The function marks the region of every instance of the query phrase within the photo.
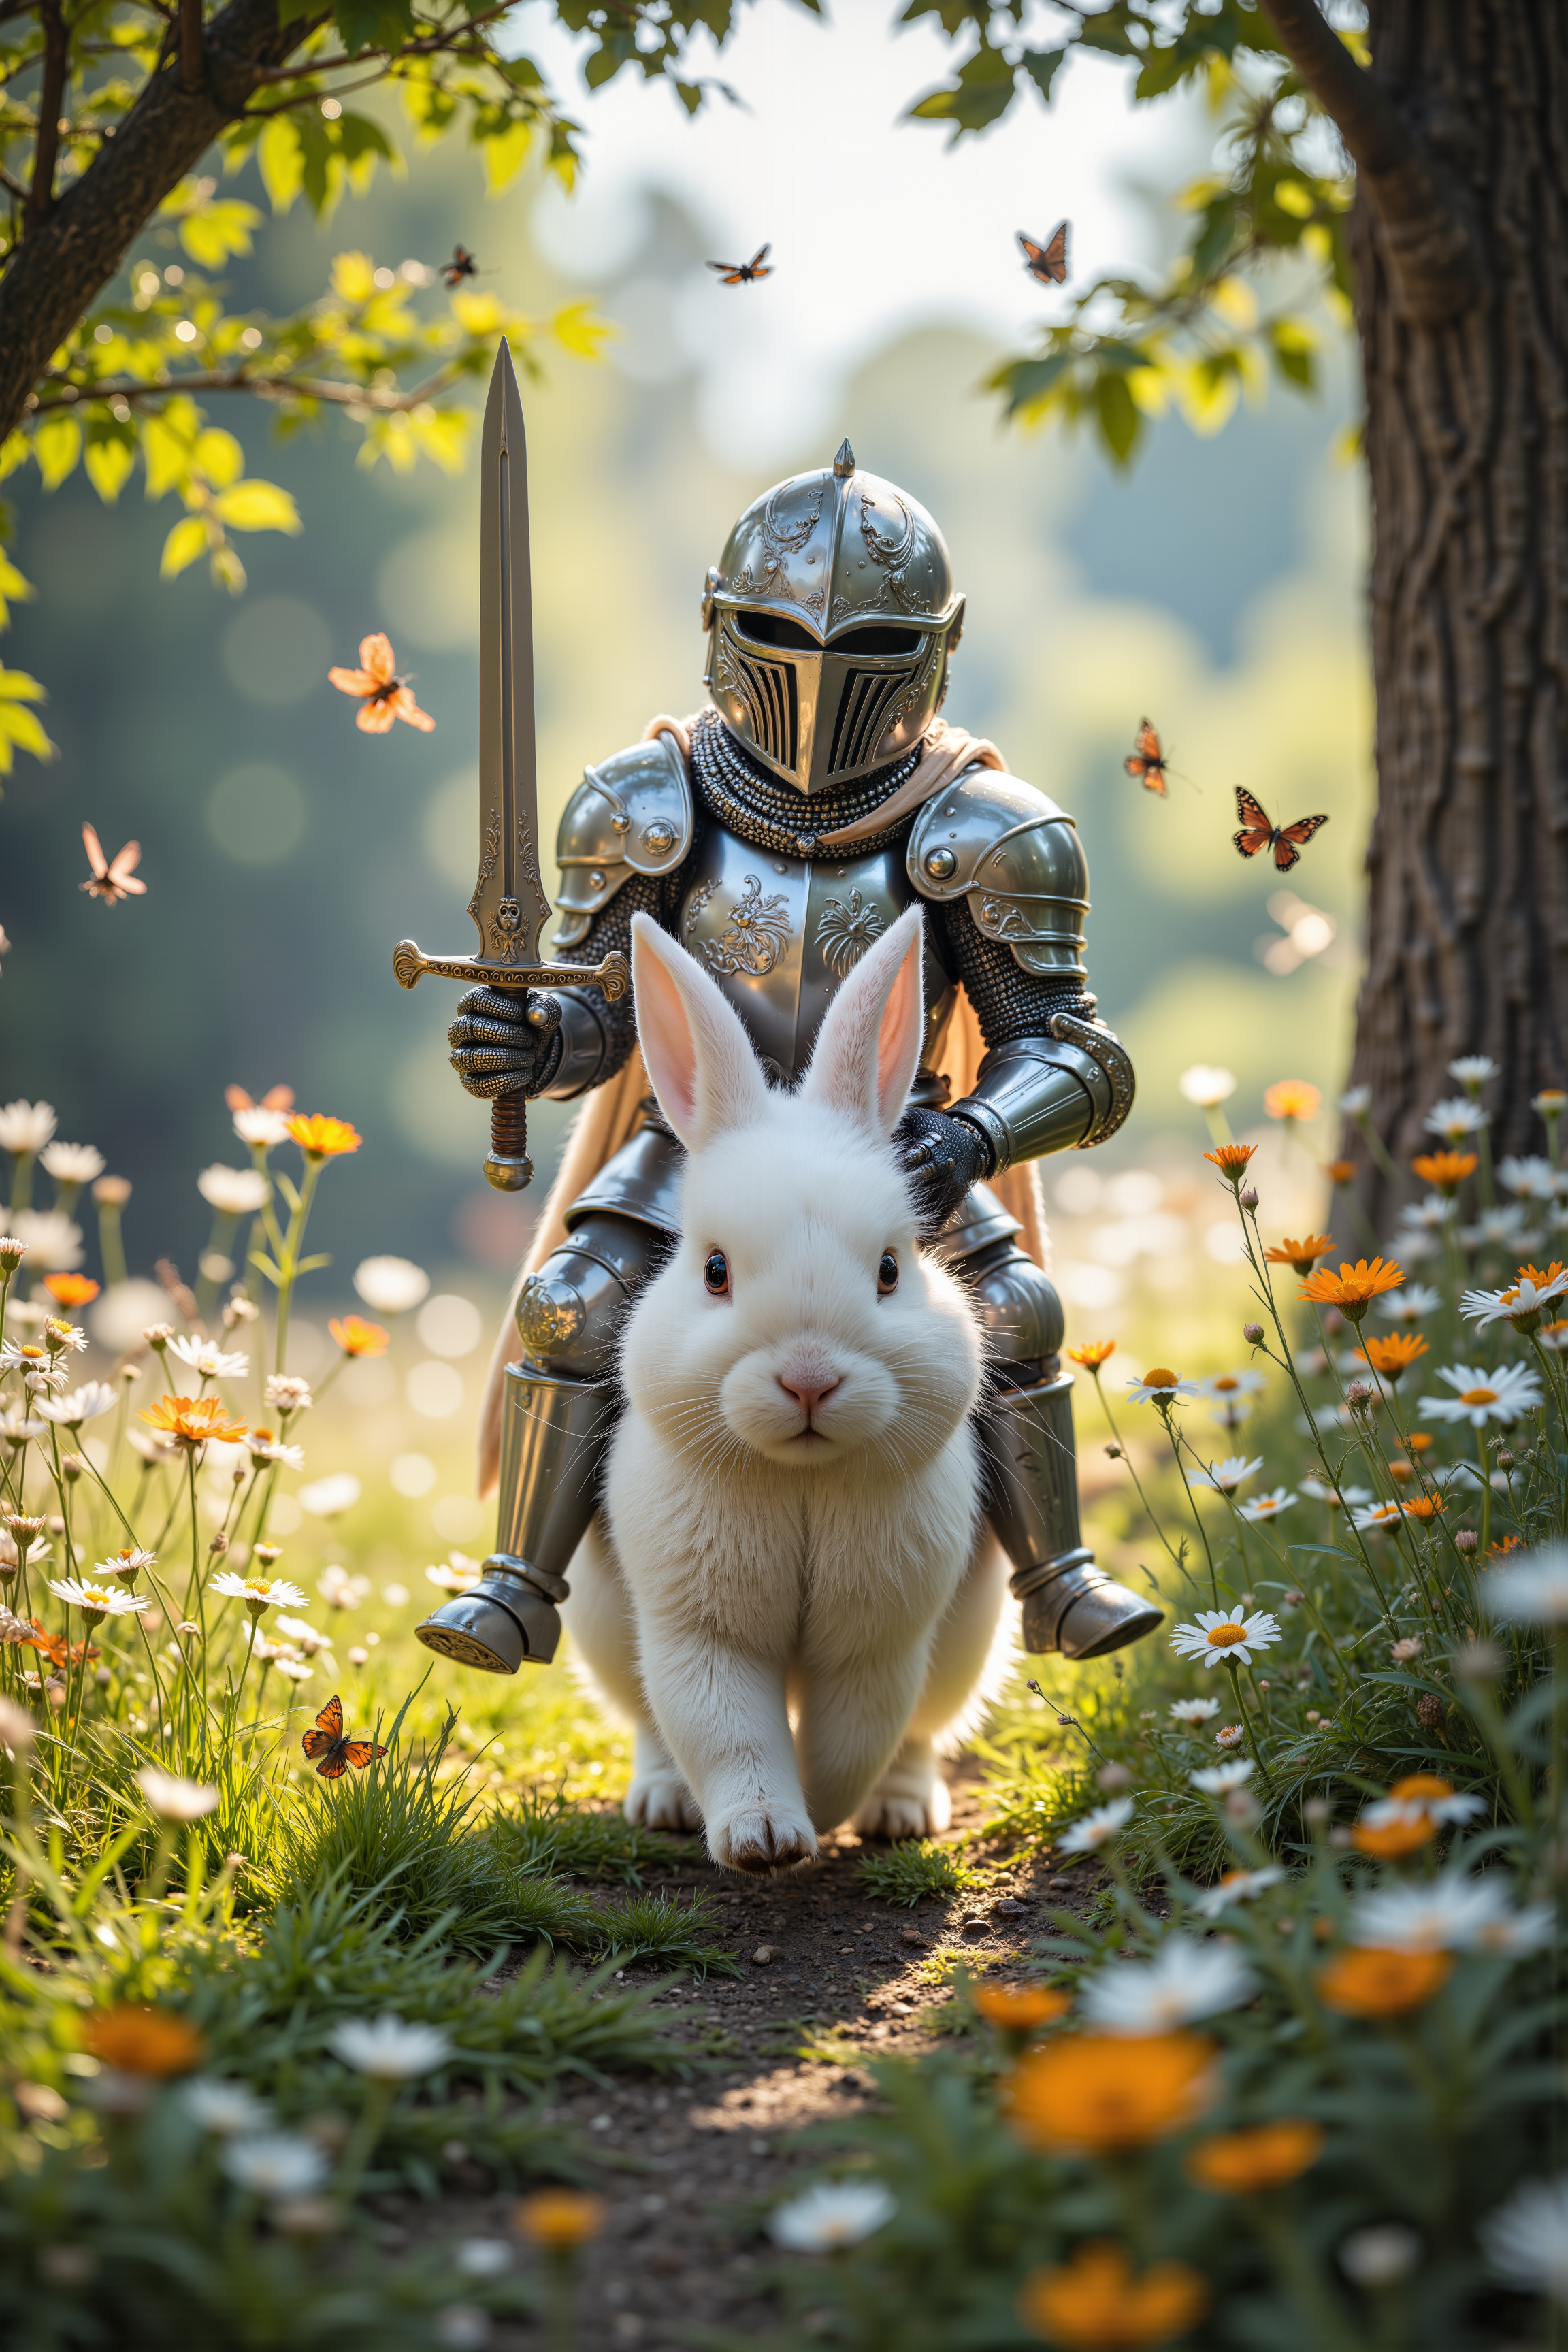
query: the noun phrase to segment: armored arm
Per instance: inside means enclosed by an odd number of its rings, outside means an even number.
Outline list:
[[[695,815],[684,760],[673,740],[665,734],[589,767],[563,816],[556,850],[563,878],[551,947],[573,961],[597,961],[614,949],[629,955],[632,918],[639,909],[668,924],[679,898],[680,872],[694,843]],[[462,1000],[448,1034],[452,1063],[468,1091],[486,1097],[510,1091],[572,1100],[616,1075],[628,1060],[637,1036],[631,992],[611,1004],[595,986],[577,985],[529,993],[524,1003],[494,989],[475,991]]]
[[[984,1138],[992,1176],[1017,1161],[1102,1141],[1122,1124],[1134,1098],[1131,1064],[1120,1041],[1096,1016],[1084,959],[1084,923],[1089,908],[1087,865],[1073,821],[1035,788],[995,772],[973,771],[922,809],[910,835],[907,866],[915,888],[940,907],[952,958],[975,1010],[988,1050],[973,1091],[948,1111]]]

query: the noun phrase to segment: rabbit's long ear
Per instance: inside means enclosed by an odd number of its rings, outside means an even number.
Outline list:
[[[889,1135],[900,1117],[919,1064],[923,1028],[922,961],[923,919],[919,906],[908,909],[860,961],[835,996],[819,1033],[802,1095],[858,1118],[879,1134]]]
[[[718,988],[690,955],[641,911],[633,919],[632,958],[634,999],[639,1041],[649,1078],[668,1123],[687,1150],[696,1151],[724,1129],[751,1123],[768,1102],[768,1089],[742,1024]]]

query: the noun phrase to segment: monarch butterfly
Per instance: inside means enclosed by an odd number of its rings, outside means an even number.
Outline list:
[[[344,1738],[342,1702],[335,1694],[317,1716],[316,1727],[302,1734],[303,1751],[308,1760],[321,1759],[316,1766],[320,1777],[342,1778],[349,1764],[359,1769],[366,1769],[374,1758],[387,1754],[386,1747],[367,1740]]]
[[[1026,272],[1039,283],[1064,284],[1068,274],[1068,244],[1070,222],[1065,219],[1059,222],[1044,246],[1037,244],[1022,232],[1017,232],[1017,242],[1024,254]]]
[[[771,242],[759,248],[749,262],[740,264],[709,261],[706,266],[721,274],[721,282],[728,286],[736,286],[758,280],[773,273],[773,266],[765,266],[771,248]]]
[[[1134,751],[1124,760],[1124,770],[1128,774],[1140,780],[1147,789],[1162,796],[1167,793],[1166,772],[1167,760],[1162,748],[1160,737],[1150,720],[1145,716],[1142,720],[1135,740]]]
[[[111,862],[106,860],[97,834],[91,824],[84,823],[80,831],[91,870],[89,879],[79,886],[81,890],[110,906],[126,896],[145,894],[148,885],[132,876],[140,858],[141,849],[137,841],[128,841]]]
[[[442,278],[447,289],[454,289],[465,278],[480,274],[474,256],[460,244],[455,244],[452,260],[439,266]]]
[[[1276,868],[1280,874],[1289,870],[1300,861],[1300,850],[1329,820],[1328,814],[1320,814],[1300,819],[1286,826],[1276,827],[1257,799],[1242,787],[1236,787],[1237,810],[1242,827],[1232,837],[1241,856],[1250,858],[1271,846]]]
[[[246,1089],[235,1083],[225,1088],[226,1106],[233,1112],[258,1108],[279,1113],[291,1110],[295,1101],[294,1090],[287,1086],[279,1085],[269,1088],[258,1104]]]
[[[436,721],[419,708],[410,688],[407,676],[395,673],[394,653],[387,636],[378,632],[363,639],[359,649],[362,667],[356,670],[335,667],[328,670],[329,680],[341,691],[362,698],[355,723],[363,731],[386,733],[395,719],[401,719],[422,731],[433,731]]]

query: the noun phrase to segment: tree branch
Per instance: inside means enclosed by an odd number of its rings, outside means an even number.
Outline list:
[[[84,386],[66,384],[52,397],[47,386],[25,403],[27,415],[43,415],[64,407],[78,407],[89,402],[163,400],[177,394],[247,394],[277,400],[298,398],[390,415],[411,412],[458,381],[463,372],[459,361],[447,362],[421,383],[406,391],[360,385],[337,380],[252,373],[244,370],[213,371],[174,376],[163,383],[134,378],[107,378]]]
[[[200,92],[204,79],[204,54],[203,0],[180,0],[180,46],[182,87],[188,96]]]
[[[1479,303],[1486,288],[1482,251],[1466,203],[1386,90],[1371,73],[1360,68],[1312,0],[1260,0],[1261,8],[1302,80],[1337,126],[1358,171],[1358,187],[1379,233],[1396,310],[1412,320],[1432,326],[1458,317]]]
[[[44,39],[37,139],[27,214],[30,227],[41,223],[52,209],[54,178],[58,149],[59,121],[65,96],[68,49],[66,31],[59,0],[44,0],[40,10]]]

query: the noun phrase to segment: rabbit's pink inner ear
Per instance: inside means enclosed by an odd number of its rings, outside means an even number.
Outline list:
[[[683,1141],[689,1142],[698,1124],[698,1057],[690,1019],[680,990],[657,945],[657,927],[640,913],[634,922],[633,954],[634,988],[637,1033],[649,1080],[669,1123]]]
[[[742,1021],[700,965],[641,911],[633,921],[633,983],[638,1034],[648,1076],[671,1127],[689,1150],[696,1150],[724,1129],[750,1124],[767,1105],[768,1090]]]
[[[900,1117],[919,1066],[923,1024],[923,993],[921,984],[923,927],[915,925],[888,995],[878,1034],[876,1063],[877,1109],[880,1124],[889,1134]]]

